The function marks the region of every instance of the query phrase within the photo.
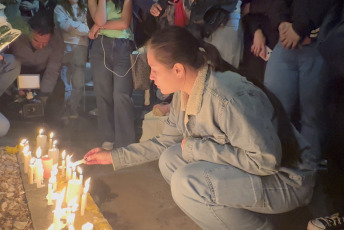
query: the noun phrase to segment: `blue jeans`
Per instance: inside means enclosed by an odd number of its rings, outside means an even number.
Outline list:
[[[325,64],[323,59],[318,51],[314,42],[307,46],[298,49],[290,50],[285,49],[279,41],[274,49],[270,58],[267,64],[264,80],[265,86],[273,93],[274,93],[281,102],[288,116],[292,115],[299,105],[300,117],[300,132],[310,144],[313,153],[314,161],[318,161],[321,155],[321,150],[320,145],[322,138],[322,120],[321,115],[323,112],[323,95],[326,88],[326,78],[328,78]]]
[[[88,48],[87,46],[69,44],[65,43],[65,47],[63,61],[63,66],[61,70],[61,75],[64,75],[62,79],[66,79],[68,85],[72,86],[71,94],[67,100],[67,106],[73,110],[76,110],[79,105],[82,98],[84,83],[86,65]]]
[[[20,72],[20,65],[19,61],[16,60],[13,55],[9,54],[2,54],[2,55],[4,59],[3,61],[0,61],[0,97],[7,89],[17,78]]]
[[[2,114],[0,112],[0,137],[1,137],[7,134],[8,131],[10,127],[10,124],[6,117]]]
[[[287,212],[301,206],[308,204],[311,198],[313,184],[309,183],[307,186],[295,187],[289,185],[279,178],[278,174],[263,177],[250,174],[230,165],[224,165],[203,161],[199,161],[192,163],[187,163],[182,157],[182,152],[180,144],[176,144],[164,151],[159,160],[159,167],[162,174],[165,179],[171,186],[172,197],[178,206],[196,223],[204,230],[234,230],[238,229],[245,230],[270,230],[275,229],[265,216],[257,213],[271,214]]]
[[[115,39],[100,35],[93,43],[90,52],[90,60],[93,77],[98,113],[98,127],[102,140],[103,141],[114,142],[116,147],[122,147],[134,142],[135,141],[134,118],[134,108],[131,96],[133,89],[133,83],[131,71],[124,77],[119,77],[107,69],[104,64],[111,70],[122,76],[126,73],[131,66],[130,59],[130,55],[134,48],[133,42],[128,39]],[[103,47],[105,51],[105,55],[103,51]]]

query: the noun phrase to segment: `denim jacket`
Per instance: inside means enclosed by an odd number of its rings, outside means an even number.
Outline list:
[[[241,76],[232,72],[214,72],[207,74],[208,67],[204,67],[200,70],[189,97],[183,92],[174,93],[169,116],[161,135],[142,143],[135,143],[123,148],[112,150],[113,165],[115,169],[131,166],[158,159],[161,153],[167,148],[176,143],[180,143],[183,139],[187,138],[183,148],[182,156],[187,162],[206,161],[221,164],[230,164],[248,173],[256,175],[263,176],[279,173],[291,184],[298,186],[302,185],[304,174],[301,170],[287,169],[280,166],[282,152],[281,145],[277,132],[277,124],[274,114],[274,109],[268,98],[263,91]],[[297,135],[300,145],[305,152],[310,151],[301,135]],[[310,172],[313,176],[313,171],[305,170]]]

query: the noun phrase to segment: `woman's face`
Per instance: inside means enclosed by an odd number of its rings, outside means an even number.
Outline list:
[[[171,69],[167,67],[163,64],[157,61],[155,57],[156,57],[155,52],[153,49],[148,48],[147,54],[148,64],[149,64],[151,68],[150,79],[153,80],[156,85],[161,91],[164,94],[168,94],[173,93],[177,91],[182,90],[183,85],[185,82],[185,77],[181,77],[175,67],[171,68]]]

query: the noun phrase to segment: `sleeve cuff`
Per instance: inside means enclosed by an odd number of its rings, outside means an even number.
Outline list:
[[[112,166],[113,164],[113,169],[116,170],[120,169],[121,167],[122,169],[120,155],[121,148],[116,148],[118,149],[114,149],[111,151],[111,155],[113,163]]]

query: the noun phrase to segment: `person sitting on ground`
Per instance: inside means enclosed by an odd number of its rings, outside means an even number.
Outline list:
[[[21,62],[21,74],[40,74],[41,81],[40,84],[40,93],[39,93],[41,101],[45,104],[49,96],[49,104],[54,110],[45,109],[45,110],[56,114],[57,110],[62,107],[64,98],[64,88],[62,80],[59,78],[63,55],[64,45],[63,40],[60,34],[54,31],[54,27],[53,18],[49,15],[45,13],[41,13],[39,14],[35,14],[28,22],[31,29],[31,35],[21,35],[11,46],[8,52],[15,56],[17,60]]]
[[[275,229],[263,214],[283,213],[308,204],[312,197],[315,171],[308,160],[311,151],[303,138],[291,124],[278,100],[262,86],[258,87],[238,74],[227,70],[232,67],[221,58],[217,49],[210,44],[198,40],[184,28],[172,27],[155,33],[147,43],[147,52],[148,62],[151,68],[151,78],[163,94],[174,93],[169,115],[162,134],[145,142],[133,144],[108,151],[98,148],[90,150],[84,157],[86,164],[112,164],[115,170],[159,159],[160,172],[171,187],[172,196],[177,205],[194,221],[203,229],[211,230],[240,229],[270,230]]]

